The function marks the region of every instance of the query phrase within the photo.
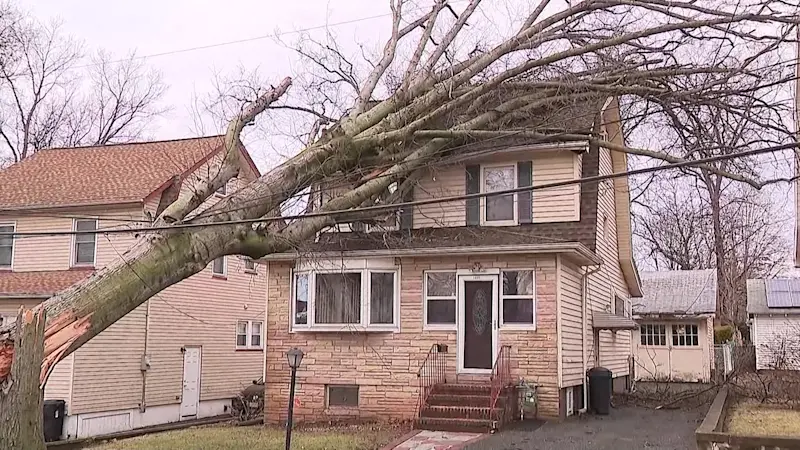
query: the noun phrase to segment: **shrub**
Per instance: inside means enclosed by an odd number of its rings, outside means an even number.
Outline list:
[[[723,326],[718,326],[714,328],[714,344],[722,344],[727,342],[733,339],[734,331],[733,326],[729,325]]]

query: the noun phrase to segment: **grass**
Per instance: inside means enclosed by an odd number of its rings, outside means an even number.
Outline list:
[[[263,450],[283,450],[285,446],[285,433],[283,429],[267,426],[237,427],[216,425],[166,432],[102,443],[91,447],[90,450]],[[301,428],[292,432],[292,448],[299,450],[331,450],[338,449],[371,450],[379,449],[404,433],[406,429],[385,425],[361,425],[357,426],[320,428]]]
[[[727,428],[730,433],[742,435],[773,436],[785,436],[800,437],[800,411],[788,409],[783,409],[751,403],[739,403],[729,412],[727,420],[728,424]]]

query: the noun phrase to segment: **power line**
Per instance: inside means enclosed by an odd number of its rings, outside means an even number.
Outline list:
[[[279,32],[246,38],[193,47],[185,48],[122,59],[114,60],[103,63],[93,63],[71,67],[69,70],[93,67],[103,64],[115,64],[124,62],[172,55],[227,46],[256,41],[312,31],[338,26],[352,24],[385,17],[391,17],[392,13],[381,14],[314,26],[291,31]],[[453,0],[450,4],[461,3],[466,0]],[[409,11],[418,11],[430,8],[413,8]]]
[[[203,223],[185,223],[167,226],[103,230],[36,232],[26,232],[0,233],[0,237],[64,236],[98,234],[142,233],[186,229],[271,222],[369,212],[387,211],[410,207],[498,196],[589,183],[685,167],[690,167],[715,162],[785,150],[798,147],[799,143],[789,143],[781,145],[773,146],[728,154],[644,168],[587,177],[526,187],[521,187],[491,192],[485,192],[419,200],[392,204],[376,205],[358,208],[276,217],[263,217],[259,218]]]

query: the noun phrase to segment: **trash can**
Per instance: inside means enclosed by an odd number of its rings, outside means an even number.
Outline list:
[[[45,442],[50,442],[59,440],[61,436],[63,427],[65,411],[65,400],[45,400],[43,406],[43,433],[44,431]]]
[[[612,372],[608,369],[601,367],[596,367],[588,370],[589,386],[590,408],[597,414],[604,415],[608,415],[610,411],[612,388]]]

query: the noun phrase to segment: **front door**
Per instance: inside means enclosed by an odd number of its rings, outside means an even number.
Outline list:
[[[496,321],[495,317],[496,305],[496,276],[465,276],[462,280],[462,292],[459,331],[460,344],[459,348],[461,364],[459,368],[466,373],[477,373],[490,372],[494,363],[496,344]]]
[[[183,380],[182,395],[180,409],[181,418],[192,418],[196,416],[198,407],[200,390],[201,358],[201,347],[185,347],[184,353],[183,370]]]

